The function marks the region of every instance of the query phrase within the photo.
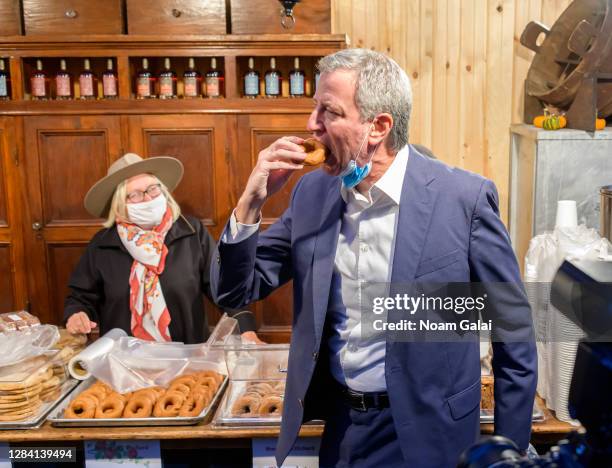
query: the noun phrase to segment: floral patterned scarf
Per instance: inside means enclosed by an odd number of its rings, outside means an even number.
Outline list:
[[[120,239],[134,260],[129,277],[130,294],[131,330],[134,337],[152,341],[172,341],[169,331],[170,315],[163,294],[159,280],[159,275],[163,273],[168,250],[164,242],[166,235],[173,223],[171,211],[168,207],[159,225],[150,230],[146,230],[136,225],[122,222],[117,223],[117,228]]]

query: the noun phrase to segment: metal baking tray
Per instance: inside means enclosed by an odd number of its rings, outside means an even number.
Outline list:
[[[224,380],[221,384],[215,396],[209,405],[203,410],[201,414],[195,417],[158,417],[136,418],[93,418],[71,419],[64,417],[64,410],[70,403],[74,399],[83,391],[90,387],[95,382],[96,378],[91,378],[82,382],[70,398],[66,398],[55,410],[48,418],[52,425],[58,427],[85,427],[116,426],[120,427],[127,426],[159,426],[192,425],[207,422],[210,416],[211,416],[227,385],[228,379],[226,375]]]
[[[60,395],[53,401],[47,402],[42,404],[37,415],[21,421],[0,422],[0,430],[31,429],[37,429],[42,425],[48,415],[56,406],[60,402],[71,392],[76,388],[79,383],[79,381],[70,378],[64,382],[60,388]]]
[[[263,426],[280,426],[281,422],[281,417],[237,417],[231,416],[230,411],[231,407],[238,396],[244,392],[247,381],[233,381],[224,396],[218,409],[213,424],[221,426],[246,427]]]
[[[494,409],[480,409],[480,423],[494,423]],[[537,402],[535,401],[532,416],[532,422],[540,422],[544,420],[544,415]]]

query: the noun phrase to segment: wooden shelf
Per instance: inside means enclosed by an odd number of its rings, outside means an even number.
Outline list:
[[[134,99],[124,100],[98,100],[94,101],[78,100],[63,101],[59,100],[37,101],[36,100],[6,101],[0,102],[0,114],[8,116],[29,115],[68,115],[72,114],[85,115],[110,114],[173,114],[177,113],[186,114],[214,113],[249,114],[266,114],[270,113],[303,114],[312,110],[313,106],[312,98],[279,98],[273,99],[260,97],[255,99],[241,98],[226,98],[208,99],[204,98],[164,100],[157,99],[141,100]]]

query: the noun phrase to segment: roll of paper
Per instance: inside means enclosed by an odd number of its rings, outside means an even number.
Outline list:
[[[79,380],[85,380],[91,376],[90,370],[92,362],[100,358],[111,351],[116,341],[120,338],[128,335],[123,329],[116,328],[111,330],[97,340],[71,359],[68,365],[71,376]]]

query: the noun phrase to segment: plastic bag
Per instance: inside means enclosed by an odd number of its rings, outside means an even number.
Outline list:
[[[557,228],[552,232],[546,232],[533,238],[525,258],[525,287],[532,311],[538,354],[538,382],[537,391],[546,401],[547,407],[555,411],[557,418],[566,421],[572,421],[567,408],[570,387],[578,341],[584,336],[584,332],[566,317],[550,303],[550,288],[553,278],[564,259],[597,260],[611,260],[609,254],[611,246],[607,239],[600,237],[596,230],[581,226]]]
[[[0,334],[0,367],[18,363],[30,358],[45,354],[50,352],[54,353],[57,351],[50,349],[60,340],[60,335],[57,327],[53,325],[41,325],[34,327]]]

